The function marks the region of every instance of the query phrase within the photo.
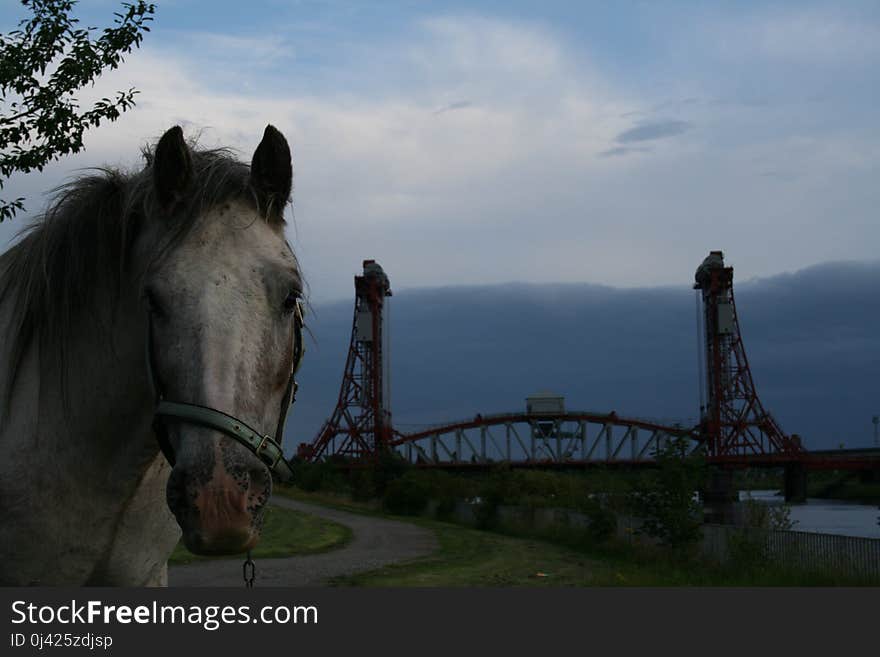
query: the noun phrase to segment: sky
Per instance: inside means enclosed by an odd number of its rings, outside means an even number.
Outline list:
[[[229,145],[248,161],[268,122],[279,128],[292,144],[295,177],[288,235],[300,259],[314,303],[352,297],[352,278],[365,258],[377,258],[391,275],[395,289],[510,282],[586,282],[626,288],[689,284],[696,266],[710,249],[722,249],[742,278],[769,276],[827,262],[877,260],[880,153],[880,6],[875,2],[378,2],[259,0],[234,2],[161,0],[143,46],[81,96],[83,102],[134,86],[140,91],[137,108],[87,135],[85,152],[54,164],[42,173],[12,178],[3,198],[26,197],[30,213],[46,205],[45,193],[83,167],[109,164],[139,168],[139,149],[176,123],[206,146]],[[109,0],[82,0],[76,8],[83,24],[106,26],[120,3]],[[25,12],[16,2],[0,6],[0,32],[10,32]],[[0,223],[0,249],[25,221]]]

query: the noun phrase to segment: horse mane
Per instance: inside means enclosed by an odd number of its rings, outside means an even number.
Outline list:
[[[73,323],[92,307],[99,290],[107,293],[115,307],[131,267],[131,250],[146,221],[165,219],[168,227],[164,234],[159,252],[172,248],[181,241],[202,216],[213,207],[234,200],[245,200],[260,210],[256,192],[249,186],[250,166],[241,162],[226,148],[200,150],[191,143],[192,175],[186,195],[176,207],[173,217],[163,216],[153,178],[154,146],[141,150],[147,164],[141,171],[133,173],[113,168],[95,169],[53,190],[48,209],[17,234],[17,241],[0,259],[0,303],[11,303],[11,325],[6,337],[8,358],[4,364],[5,391],[0,399],[0,419],[8,408],[13,387],[26,351],[34,339],[40,340],[41,362],[46,362],[46,356],[62,364],[62,375],[65,379],[65,342]]]

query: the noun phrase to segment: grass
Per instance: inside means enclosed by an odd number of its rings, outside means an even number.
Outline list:
[[[722,567],[698,560],[673,559],[655,550],[637,549],[625,544],[574,548],[539,539],[519,537],[461,527],[453,524],[416,518],[414,523],[434,531],[441,547],[434,555],[407,563],[391,565],[371,572],[336,578],[332,583],[339,586],[384,587],[509,587],[662,586],[666,587],[749,586],[832,586],[870,584],[859,580],[817,573],[789,572],[777,567],[767,567],[748,570]]]
[[[344,586],[399,587],[448,587],[565,586],[591,585],[600,572],[606,579],[610,574],[586,555],[536,540],[515,538],[461,527],[447,523],[419,519],[414,522],[435,532],[441,548],[433,555],[408,563],[391,565],[372,572],[336,578],[332,583]]]
[[[352,500],[348,494],[325,491],[306,491],[289,485],[279,484],[274,486],[274,494],[305,502],[312,503],[340,510],[369,515],[386,517],[388,515],[381,512],[381,507],[378,501],[365,502]],[[405,520],[412,520],[410,517]]]
[[[261,540],[251,554],[256,558],[278,558],[323,552],[341,547],[351,539],[352,533],[350,529],[340,524],[297,511],[269,505],[266,510],[266,515]],[[232,555],[216,557],[208,557],[191,554],[180,541],[169,559],[169,564],[184,564],[212,559],[241,559],[241,555]]]
[[[342,495],[324,492],[310,493],[291,488],[278,492],[293,498],[358,513],[387,517],[412,523],[434,532],[441,547],[430,556],[404,563],[390,565],[374,571],[334,579],[333,584],[340,586],[381,587],[458,587],[475,586],[498,587],[665,586],[828,586],[879,584],[862,580],[820,573],[808,573],[762,564],[751,567],[724,567],[697,559],[675,558],[657,549],[637,548],[625,543],[590,544],[578,533],[559,531],[539,537],[510,527],[497,531],[485,531],[425,518],[390,516],[380,512],[375,504],[354,502]]]
[[[353,501],[346,496],[323,491],[307,492],[299,489],[278,487],[276,493],[300,500],[360,514],[378,516],[409,522],[434,532],[440,545],[439,550],[427,557],[400,564],[393,564],[371,572],[335,578],[332,583],[339,586],[422,587],[514,586],[567,586],[590,585],[601,571],[605,580],[622,581],[601,564],[593,563],[588,555],[540,540],[508,536],[424,518],[398,516],[382,513],[376,504]]]

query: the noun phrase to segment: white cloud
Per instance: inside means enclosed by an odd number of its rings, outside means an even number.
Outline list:
[[[257,36],[242,36],[208,32],[188,32],[181,35],[187,46],[187,50],[198,50],[202,58],[220,58],[225,61],[245,59],[257,63],[273,62],[282,59],[289,59],[295,55],[295,50],[285,37],[281,35],[266,34]]]
[[[867,59],[874,59],[880,56],[880,29],[877,25],[864,22],[829,9],[798,9],[763,13],[731,23],[726,21],[715,26],[716,45],[727,55],[766,58],[794,62],[805,62],[822,65],[848,63],[862,63]]]
[[[558,74],[567,64],[560,45],[553,36],[531,26],[524,26],[476,17],[445,17],[425,20],[423,24],[429,36],[424,45],[411,47],[412,56],[417,57],[427,70],[435,69],[438,65],[437,56],[443,56],[441,66],[447,66],[464,75],[471,75],[484,71],[490,71],[494,80],[502,73],[526,79],[541,76]]]
[[[294,150],[294,223],[290,230],[316,299],[351,296],[351,278],[363,258],[375,257],[386,267],[396,287],[519,280],[593,282],[632,285],[689,281],[694,267],[710,248],[723,248],[757,276],[837,257],[868,255],[871,231],[863,217],[878,195],[861,177],[880,161],[876,138],[790,132],[783,112],[691,102],[668,103],[670,97],[632,96],[567,49],[563,41],[545,29],[472,17],[427,20],[413,39],[384,43],[367,56],[340,64],[362,81],[357,90],[299,91],[279,83],[243,89],[224,87],[204,60],[150,47],[132,54],[120,69],[100,80],[95,95],[134,85],[142,91],[137,108],[115,123],[88,134],[86,153],[18,184],[26,193],[75,166],[108,162],[136,165],[138,147],[178,122],[191,134],[202,129],[204,145],[232,145],[248,160],[267,123],[274,123],[288,138]],[[636,111],[661,104],[671,119],[695,126],[685,134],[651,142],[651,149],[621,157],[599,157],[615,148],[615,136],[655,118]],[[852,235],[842,241],[840,227],[823,226],[822,218],[836,206],[854,213]],[[284,62],[284,44],[269,36],[264,56]],[[251,44],[246,39],[228,37],[244,59]],[[682,83],[682,99],[709,95]],[[847,202],[847,195],[869,201],[864,207]],[[794,172],[794,177],[760,175],[767,172]],[[436,111],[466,101],[458,111]]]

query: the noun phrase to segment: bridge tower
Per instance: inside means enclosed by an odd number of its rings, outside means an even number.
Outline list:
[[[735,305],[733,287],[733,268],[724,266],[722,251],[712,251],[696,271],[694,288],[702,292],[702,336],[705,358],[706,405],[701,409],[701,433],[707,447],[709,457],[717,461],[734,460],[738,457],[770,456],[799,458],[804,452],[798,435],[787,436],[769,413],[764,409],[755,388],[743,343]]]
[[[388,346],[384,323],[386,306],[385,299],[392,295],[389,279],[380,265],[373,260],[363,260],[363,274],[354,277],[356,295],[350,345],[337,404],[332,415],[322,427],[311,444],[303,443],[299,445],[298,456],[308,460],[316,460],[323,456],[338,455],[360,460],[376,456],[392,438],[392,427],[387,382]]]

